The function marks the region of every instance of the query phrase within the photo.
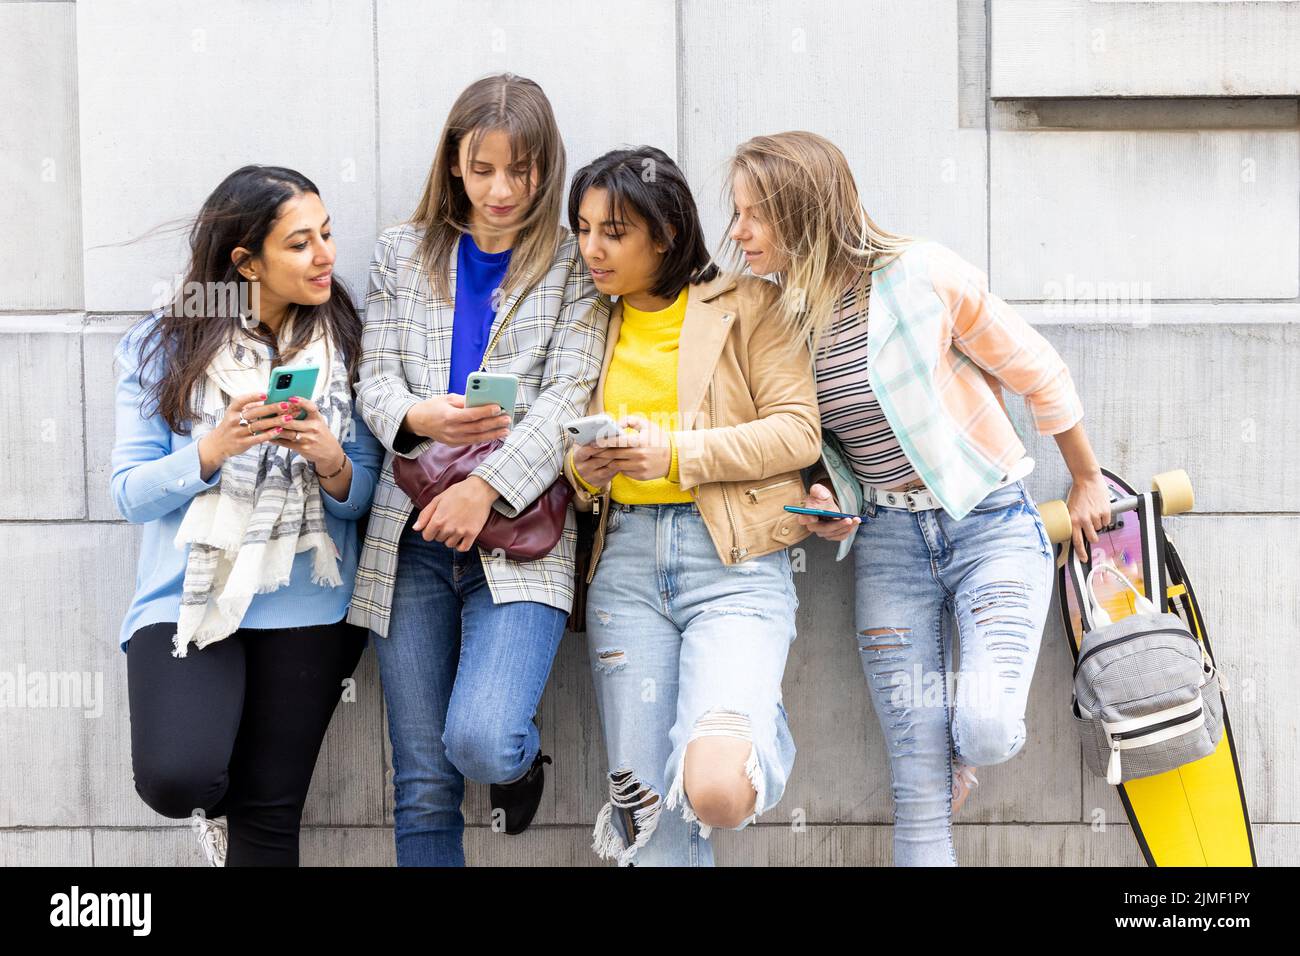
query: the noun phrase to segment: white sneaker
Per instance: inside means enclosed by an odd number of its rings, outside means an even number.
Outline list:
[[[200,844],[211,867],[225,867],[228,842],[228,830],[227,819],[223,817],[210,819],[202,815],[195,815],[192,819],[192,827],[198,835]]]
[[[953,767],[952,814],[956,814],[964,804],[971,791],[980,785],[971,767],[959,761],[955,761]]]

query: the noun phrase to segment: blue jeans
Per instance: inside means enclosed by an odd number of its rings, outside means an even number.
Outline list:
[[[533,719],[565,628],[567,614],[558,608],[527,601],[493,604],[477,547],[463,554],[436,541],[428,543],[408,526],[401,538],[388,638],[374,637],[387,709],[394,770],[396,851],[398,866],[464,866],[462,804],[465,777],[485,784],[514,781],[528,771],[539,751],[539,735]]]
[[[605,545],[587,596],[587,630],[590,658],[610,768],[610,800],[598,814],[592,846],[600,856],[618,859],[619,865],[710,866],[714,862],[708,827],[700,823],[683,789],[683,767],[688,742],[703,736],[732,736],[752,743],[744,771],[756,794],[755,812],[741,827],[779,802],[794,761],[795,749],[782,703],[781,680],[795,629],[796,596],[788,553],[783,550],[732,565],[723,565],[695,503],[629,506],[613,503],[607,521]]]
[[[954,757],[973,767],[1006,762],[1022,748],[1026,739],[1025,708],[1052,591],[1054,564],[1051,548],[1037,510],[1021,480],[993,491],[960,522],[939,510],[912,512],[868,503],[854,542],[857,640],[863,669],[889,752],[894,808],[894,863],[899,866],[956,866],[950,823]],[[955,619],[960,671],[951,668],[947,657]]]

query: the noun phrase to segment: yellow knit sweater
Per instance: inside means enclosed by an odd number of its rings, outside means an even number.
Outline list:
[[[678,344],[687,306],[688,288],[683,288],[675,302],[663,310],[647,312],[633,308],[624,299],[620,330],[604,385],[604,410],[616,420],[627,415],[641,415],[660,427],[666,437],[680,428],[677,397]],[[693,501],[692,495],[678,486],[677,454],[673,447],[669,474],[663,478],[641,481],[617,473],[611,481],[610,494],[614,501],[629,504],[655,504]]]

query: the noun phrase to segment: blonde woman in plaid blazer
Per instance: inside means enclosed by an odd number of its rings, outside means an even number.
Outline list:
[[[824,445],[820,481],[811,487],[806,506],[856,515],[838,520],[799,519],[819,536],[840,542],[839,557],[855,556],[857,645],[875,709],[888,744],[895,812],[895,865],[956,865],[950,821],[976,783],[973,768],[1010,760],[1026,743],[1025,706],[1052,589],[1053,557],[1043,524],[1022,480],[1034,465],[1004,408],[1003,388],[1024,396],[1038,433],[1054,436],[1074,478],[1068,499],[1078,549],[1109,521],[1108,492],[1081,423],[1083,408],[1067,367],[1049,343],[989,290],[983,274],[940,245],[886,233],[864,211],[847,160],[832,143],[813,133],[792,132],[754,138],[739,147],[730,164],[735,216],[730,237],[752,271],[780,280],[784,321],[791,335],[812,343]],[[958,673],[948,663],[955,642],[961,659]]]
[[[509,834],[526,829],[541,798],[544,765],[534,715],[572,604],[576,531],[571,507],[560,542],[548,556],[520,563],[474,545],[492,507],[512,518],[561,476],[561,424],[582,414],[600,371],[608,317],[571,236],[559,223],[566,158],[549,102],[534,82],[504,73],[468,86],[454,104],[442,134],[422,202],[410,221],[382,232],[370,269],[357,402],[368,425],[388,451],[375,497],[348,620],[374,631],[393,749],[396,848],[398,865],[464,865],[462,801],[465,776],[491,785],[492,806]],[[455,446],[497,438],[505,440],[473,473],[419,510],[393,482],[393,456],[416,457],[436,441]],[[519,377],[515,422],[497,406],[464,407],[465,382],[508,315],[510,319],[486,359],[485,370]]]

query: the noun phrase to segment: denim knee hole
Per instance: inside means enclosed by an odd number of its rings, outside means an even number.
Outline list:
[[[753,741],[752,724],[748,715],[739,712],[719,709],[707,712],[697,719],[687,744],[706,736],[723,736],[750,742],[750,751],[744,766],[744,773],[755,795],[753,812],[736,826],[753,821],[764,806],[765,784],[759,764],[757,748]],[[666,804],[667,809],[676,809],[680,804],[685,821],[697,823],[700,827],[701,836],[707,838],[714,826],[701,820],[697,812],[685,798],[685,754],[682,763],[670,788]],[[731,804],[730,794],[721,794],[718,803]]]

